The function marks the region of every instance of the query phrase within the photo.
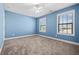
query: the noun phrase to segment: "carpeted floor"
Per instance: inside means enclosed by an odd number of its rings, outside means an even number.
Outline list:
[[[10,40],[5,40],[3,48],[1,54],[4,55],[79,55],[79,46],[74,45],[59,41],[51,39],[43,38],[45,37],[35,36],[30,36],[32,37],[27,37],[14,39]]]

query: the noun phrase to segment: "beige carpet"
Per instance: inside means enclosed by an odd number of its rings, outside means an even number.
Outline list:
[[[43,38],[45,37],[35,36],[30,36],[32,37],[27,37],[15,39],[9,40],[5,40],[3,48],[1,54],[4,55],[77,55],[78,54],[79,56],[79,46],[74,45],[59,41],[51,39]]]

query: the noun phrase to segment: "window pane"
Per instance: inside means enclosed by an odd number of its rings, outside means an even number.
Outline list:
[[[40,28],[40,32],[46,32],[46,26],[45,25],[41,25]]]
[[[72,29],[68,29],[67,32],[68,30],[68,34],[72,34]]]
[[[62,33],[62,28],[59,28],[59,33]]]
[[[60,29],[59,33],[62,33],[62,29]]]
[[[62,32],[65,34],[67,34],[67,24],[65,24],[64,26],[63,24]]]
[[[65,28],[67,28],[67,24],[66,24],[62,25],[63,30]]]
[[[60,24],[63,23],[62,20],[62,16],[60,16],[60,22],[59,20]]]
[[[62,34],[67,34],[67,29],[65,27],[62,32],[64,33]]]
[[[58,32],[61,33],[62,33],[62,25],[59,25],[59,29]]]
[[[46,18],[41,18],[40,21],[40,25],[46,25]]]
[[[68,23],[72,23],[73,21],[73,15],[74,14],[70,13],[68,15]]]
[[[67,15],[63,15],[62,17],[63,21],[62,19],[63,23],[68,23],[68,16]]]
[[[68,28],[72,28],[72,24],[68,24]]]

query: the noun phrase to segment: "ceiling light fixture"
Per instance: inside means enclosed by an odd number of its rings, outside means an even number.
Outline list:
[[[44,7],[34,7],[35,11],[36,14],[41,12],[43,8]]]
[[[34,6],[35,12],[36,14],[42,11],[43,7],[37,4],[37,5]]]

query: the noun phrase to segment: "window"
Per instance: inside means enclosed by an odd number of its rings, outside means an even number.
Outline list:
[[[46,32],[46,17],[42,18],[40,18],[39,21],[39,32]]]
[[[73,10],[69,11],[66,11],[68,12],[62,13],[57,15],[57,33],[60,34],[70,35],[74,35],[75,33],[74,34],[75,30],[74,32],[75,27],[74,29],[75,23],[74,19],[75,15],[75,11]]]

